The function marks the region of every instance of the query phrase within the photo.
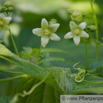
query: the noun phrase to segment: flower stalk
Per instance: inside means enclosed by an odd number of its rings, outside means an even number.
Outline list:
[[[11,32],[10,28],[9,31],[12,42],[17,55],[19,55],[17,48],[14,41],[13,37],[11,33]]]

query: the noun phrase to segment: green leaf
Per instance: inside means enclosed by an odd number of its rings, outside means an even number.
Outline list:
[[[32,50],[32,48],[28,47],[23,47],[23,49],[24,51],[20,52],[24,55],[25,54],[30,54]]]
[[[39,53],[39,49],[35,48],[33,49],[29,47],[23,47],[24,50],[19,53],[19,55],[23,58],[27,58],[32,57],[37,54]]]
[[[28,75],[35,77],[40,80],[42,80],[42,78],[46,76],[49,71],[50,74],[46,80],[45,83],[46,83],[55,88],[63,93],[65,93],[69,91],[64,91],[65,85],[63,84],[59,86],[57,85],[59,85],[55,79],[54,80],[55,76],[54,73],[57,73],[58,75],[58,79],[61,80],[59,79],[61,76],[63,72],[63,75],[65,75],[65,80],[64,80],[65,82],[69,81],[70,76],[69,78],[68,73],[68,69],[63,69],[62,67],[60,68],[55,68],[49,69],[51,68],[46,69],[48,68],[43,68],[37,65],[22,59],[17,56],[9,51],[6,47],[1,44],[0,45],[0,49],[1,47],[0,52],[0,57],[4,58],[5,59],[10,61],[10,62],[12,61],[19,65],[19,66],[23,68],[23,71],[22,72]],[[70,87],[67,86],[68,89],[66,90],[69,90]],[[21,73],[21,70],[20,71]]]
[[[70,94],[79,94],[90,93],[94,94],[92,93],[97,94],[103,94],[103,78],[102,77],[94,76],[86,76],[84,81],[80,83],[77,83],[77,84],[74,89]]]
[[[45,83],[43,83],[35,89],[32,93],[33,94],[28,95],[30,96],[23,97],[25,98],[20,97],[19,102],[20,103],[60,103],[60,99],[59,101],[60,95],[61,93],[54,88],[50,86]],[[25,78],[20,81],[16,89],[16,93],[22,93],[24,90],[29,91],[33,85],[37,84],[37,83],[40,81],[32,77],[27,77],[29,78]]]
[[[10,52],[4,45],[0,44],[0,49],[1,47],[0,52],[0,57],[7,60],[11,62],[13,62],[17,64],[25,70],[23,72],[29,75],[31,75],[42,78],[43,75],[43,77],[47,74],[48,70],[42,68],[37,65],[27,61],[20,58],[18,58],[20,57]],[[41,77],[40,75],[41,72]]]
[[[103,61],[97,61],[93,59],[91,59],[88,61],[88,65],[87,70],[89,73],[95,72],[97,68],[103,67]]]
[[[53,48],[42,48],[41,50],[41,54],[43,52],[58,52],[65,53],[69,53],[67,52],[59,49]]]
[[[0,99],[0,103],[10,103],[10,97],[3,97],[1,98]]]
[[[65,59],[60,57],[48,57],[50,58],[46,58],[45,61],[65,61]]]
[[[23,47],[24,50],[19,53],[19,55],[23,58],[27,58],[32,57],[37,54],[39,53],[39,49],[35,48],[33,49],[29,47]],[[52,48],[42,48],[41,53],[54,52],[58,52],[69,53],[62,50],[53,48]]]
[[[39,64],[42,63],[44,63],[52,61],[65,61],[65,59],[60,57],[51,57],[44,59],[39,62]]]
[[[39,53],[39,49],[35,48],[33,50],[32,48],[31,56],[33,56]]]
[[[50,68],[52,72],[52,74],[55,80],[61,89],[64,93],[69,94],[70,92],[70,90],[71,92],[74,86],[71,86],[75,84],[75,80],[74,82],[73,78],[70,77],[71,73],[71,72],[70,68],[54,67],[53,67],[51,68]]]
[[[43,55],[43,57],[41,57],[41,61],[40,59],[39,64],[45,64],[43,65],[47,66],[51,64],[50,61],[65,61],[65,59],[60,57],[49,57],[49,52],[44,52]]]
[[[31,77],[29,78],[36,78],[37,80],[41,80],[48,74],[46,73],[50,73],[49,75],[45,81],[46,85],[48,85],[59,91],[62,94],[76,94],[83,93],[81,94],[86,93],[103,93],[102,88],[103,90],[103,79],[102,77],[94,76],[85,76],[84,81],[80,83],[75,82],[74,77],[70,77],[71,73],[71,72],[70,68],[57,67],[47,68],[43,68],[37,65],[22,59],[9,51],[6,47],[1,44],[0,45],[0,57],[1,57],[10,61],[10,62],[12,61],[19,65],[24,70],[21,72],[25,73]],[[23,86],[27,86],[28,88],[28,85],[29,85],[31,80],[30,81],[26,80],[28,81],[25,81],[25,83],[29,83],[24,85]],[[32,100],[34,97],[33,93],[29,98],[31,98],[31,99],[30,103],[32,103]],[[38,92],[34,90],[34,92],[35,92],[37,93]],[[20,87],[24,88],[22,86]],[[28,91],[30,89],[29,87]],[[39,99],[39,97],[36,98]],[[36,102],[36,99],[35,100]]]

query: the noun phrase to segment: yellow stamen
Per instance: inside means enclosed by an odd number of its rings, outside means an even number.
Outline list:
[[[80,31],[77,29],[73,32],[77,35],[77,33],[78,35]]]
[[[49,35],[50,33],[50,31],[49,30],[45,30],[45,35]]]

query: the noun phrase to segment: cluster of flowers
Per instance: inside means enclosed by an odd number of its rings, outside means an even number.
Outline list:
[[[55,34],[57,33],[55,33],[60,25],[58,22],[57,24],[55,19],[52,19],[48,24],[48,22],[44,17],[41,22],[41,28],[37,28],[32,30],[35,35],[40,36],[41,36],[41,43],[42,47],[45,47],[49,41],[49,39],[57,41],[61,40],[60,39],[60,37]],[[81,14],[78,10],[70,9],[69,8],[68,12],[71,13],[71,18],[74,21],[71,21],[70,22],[70,27],[71,31],[67,33],[64,37],[66,39],[74,38],[73,39],[74,43],[77,45],[79,45],[80,41],[81,36],[82,37],[87,38],[89,37],[88,32],[87,34],[84,30],[86,26],[86,22],[83,22],[78,25],[75,23],[74,20],[77,21],[81,21],[82,19],[82,12]],[[1,33],[3,29],[5,30],[9,30],[9,28],[8,24],[12,18],[10,17],[8,17],[2,18],[0,15],[0,31]],[[13,10],[13,5],[9,2],[7,2],[3,5],[5,6],[1,8],[0,9],[1,14],[2,12],[7,14],[7,16],[8,16],[8,12],[12,11]],[[93,26],[91,27],[87,27],[89,28],[93,28]],[[12,9],[12,10],[8,10],[11,9]]]
[[[49,39],[53,40],[58,41],[60,40],[60,36],[59,38],[55,33],[60,25],[59,23],[54,22],[52,23],[48,23],[48,22],[44,17],[41,22],[41,28],[39,28],[33,29],[33,33],[38,36],[41,36],[41,44],[44,48],[46,46],[49,41]],[[64,37],[66,39],[74,38],[73,39],[74,42],[77,46],[80,42],[80,39],[81,37],[88,38],[89,36],[84,30],[86,26],[86,22],[83,22],[78,25],[73,21],[70,21],[70,27],[71,31],[67,33]],[[72,20],[81,21],[82,19],[82,14],[77,10],[69,9],[69,12],[73,14],[71,16]],[[50,21],[52,22],[52,20]]]
[[[5,2],[3,7],[0,8],[0,13],[4,13],[5,12],[6,13],[14,11],[13,10],[13,4],[11,2],[7,1],[8,2]]]
[[[8,17],[11,11],[13,11],[13,4],[12,3],[7,1],[8,2],[5,2],[3,7],[0,8],[0,13],[4,13],[5,16],[8,16],[3,18],[0,16],[0,33],[4,30],[9,30],[9,26],[8,25],[12,18],[10,17]]]

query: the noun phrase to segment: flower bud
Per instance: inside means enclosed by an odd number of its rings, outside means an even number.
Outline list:
[[[74,10],[74,11],[71,16],[72,20],[81,21],[82,19],[82,13],[77,10]]]
[[[55,19],[51,19],[51,21],[49,23],[50,25],[58,23],[57,22],[57,20]]]
[[[8,12],[8,8],[5,7],[4,10],[4,12]]]
[[[89,25],[91,26],[87,26],[87,30],[88,29],[92,32],[98,29],[96,27],[95,25]]]
[[[4,6],[7,7],[13,7],[13,4],[10,2],[8,1],[4,3]]]
[[[10,12],[14,11],[13,10],[13,7],[9,7],[8,10]]]

